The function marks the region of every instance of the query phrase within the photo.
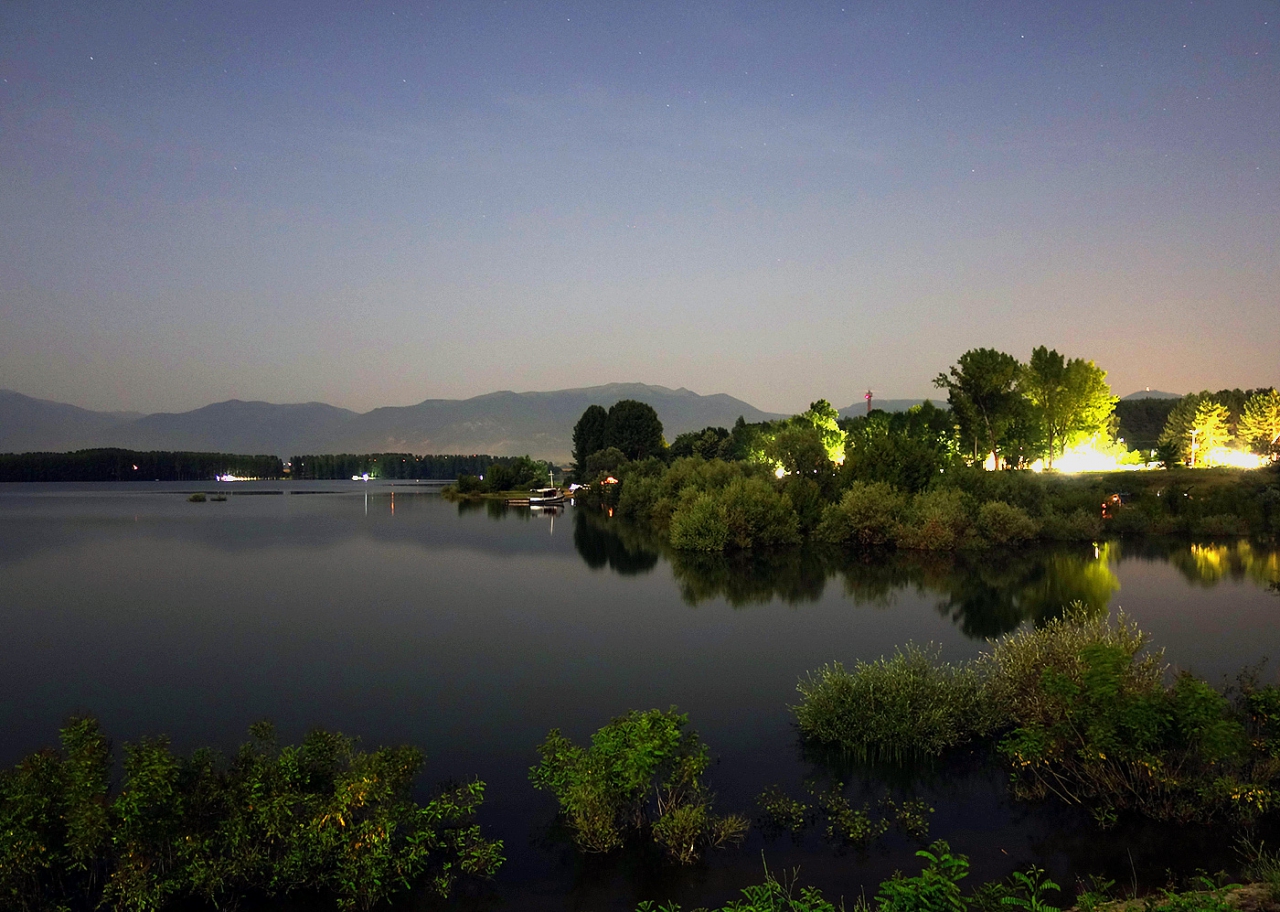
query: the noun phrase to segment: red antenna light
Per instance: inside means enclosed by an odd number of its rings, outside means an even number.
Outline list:
[[[868,416],[872,408],[872,400],[873,394],[871,390],[867,390],[864,397],[866,401],[867,412]]]

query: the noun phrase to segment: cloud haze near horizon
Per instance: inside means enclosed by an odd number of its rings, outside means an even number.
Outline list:
[[[358,410],[437,398],[633,381],[732,394],[768,411],[795,412],[820,396],[846,406],[870,386],[880,397],[938,397],[929,381],[970,347],[995,346],[1025,359],[1038,343],[1099,362],[1119,395],[1147,386],[1174,391],[1277,383],[1280,345],[1280,16],[1274,4],[1107,3],[711,4],[144,4],[50,3],[0,6],[0,387],[99,409],[184,410],[222,399],[318,400]]]

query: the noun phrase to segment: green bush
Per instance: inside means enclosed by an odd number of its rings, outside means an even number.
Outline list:
[[[892,878],[881,883],[876,898],[878,912],[965,912],[967,906],[958,882],[968,876],[969,863],[965,856],[952,856],[947,842],[939,840],[927,850],[918,850],[916,855],[925,859],[927,864],[919,875],[907,878],[899,873]]]
[[[691,485],[682,491],[670,521],[670,543],[678,550],[719,551],[729,548],[744,549],[797,544],[800,540],[797,517],[788,497],[779,493],[767,482],[760,478],[736,477],[719,490],[699,490]]]
[[[858,757],[897,759],[915,756],[935,756],[952,747],[991,732],[999,720],[985,694],[982,681],[975,666],[938,663],[936,652],[928,652],[910,644],[890,657],[866,663],[860,661],[849,671],[838,662],[820,669],[797,684],[802,700],[793,708],[802,734],[816,741],[836,745]]]
[[[915,496],[910,506],[906,521],[899,526],[896,542],[899,547],[916,550],[937,551],[949,551],[971,546],[977,542],[972,533],[972,521],[968,497],[958,490],[939,488]]]
[[[907,498],[889,485],[881,482],[874,483],[854,482],[845,492],[840,501],[827,507],[823,514],[823,519],[815,534],[821,540],[842,545],[849,544],[866,547],[892,544],[896,537],[900,520],[905,510]]]
[[[488,876],[502,863],[501,843],[484,839],[472,819],[483,798],[484,784],[477,781],[446,789],[422,806],[408,798],[424,758],[411,746],[360,753],[351,738],[315,731],[298,747],[277,747],[269,726],[254,726],[254,737],[228,765],[206,749],[181,758],[162,737],[126,746],[123,783],[113,800],[108,793],[110,754],[106,739],[93,719],[73,719],[62,731],[63,751],[34,754],[0,776],[0,906],[19,909],[65,908],[72,900],[123,910],[157,910],[170,901],[202,900],[218,907],[232,906],[249,894],[275,896],[300,891],[332,893],[341,908],[368,908],[425,878],[443,896],[459,874]]]
[[[1094,541],[1101,537],[1103,526],[1100,511],[1092,512],[1078,508],[1069,514],[1050,512],[1042,519],[1042,537],[1050,540],[1061,541]]]
[[[681,498],[670,519],[670,542],[673,548],[680,550],[703,551],[723,551],[729,542],[730,532],[721,501],[714,493],[689,488]]]
[[[999,546],[1023,544],[1037,537],[1041,526],[1035,521],[1021,508],[1001,501],[990,501],[980,507],[977,514],[976,527],[978,534],[986,541]]]
[[[1089,810],[1103,827],[1116,823],[1120,811],[1131,810],[1161,821],[1253,820],[1280,805],[1280,687],[1260,687],[1246,675],[1233,702],[1203,681],[1183,673],[1167,685],[1160,652],[1145,653],[1146,636],[1122,615],[1115,624],[1077,603],[1039,629],[1025,629],[997,640],[989,654],[959,666],[948,665],[913,647],[848,671],[838,664],[823,667],[797,685],[804,699],[794,709],[802,734],[816,741],[836,745],[858,757],[898,759],[915,755],[937,755],[955,744],[1003,732],[996,749],[1010,764],[1015,795],[1026,798],[1052,797]]]
[[[740,478],[733,481],[723,489],[719,496],[729,533],[728,543],[735,548],[774,547],[799,543],[798,518],[787,495],[779,493],[772,485],[760,478]]]
[[[646,833],[676,861],[687,864],[697,860],[703,849],[739,841],[746,832],[747,820],[735,815],[720,818],[711,813],[712,797],[701,780],[709,764],[708,750],[693,731],[686,730],[688,717],[673,710],[634,711],[612,720],[592,736],[590,748],[578,747],[554,729],[538,749],[542,761],[529,772],[535,788],[550,790],[558,799],[563,817],[581,851],[603,853],[622,847],[630,833]]]
[[[1270,809],[1276,803],[1276,764],[1270,761],[1269,729],[1255,708],[1269,700],[1269,689],[1247,691],[1244,698],[1254,716],[1254,738],[1248,737],[1243,713],[1205,682],[1183,673],[1166,686],[1159,653],[1140,655],[1147,638],[1122,615],[1117,623],[1073,610],[1038,630],[1021,632],[999,641],[990,656],[989,686],[992,697],[1009,710],[1012,728],[998,746],[1013,768],[1015,793],[1032,799],[1050,796],[1090,809],[1101,825],[1114,824],[1118,811],[1130,809],[1159,820],[1207,820],[1221,816],[1247,820]]]

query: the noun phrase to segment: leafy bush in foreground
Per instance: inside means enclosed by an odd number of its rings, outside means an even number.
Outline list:
[[[710,762],[708,751],[695,732],[686,730],[689,717],[670,710],[634,711],[612,720],[593,735],[589,749],[571,743],[557,730],[552,730],[538,750],[543,760],[529,772],[535,788],[550,790],[559,801],[563,815],[579,848],[587,852],[607,852],[622,847],[629,832],[645,831],[677,861],[688,864],[699,858],[702,849],[739,841],[747,829],[746,819],[733,815],[721,818],[711,813],[712,797],[701,780]]]
[[[409,799],[410,788],[424,761],[421,752],[408,746],[361,753],[349,737],[322,731],[311,732],[300,746],[277,747],[270,725],[261,724],[228,765],[207,749],[184,758],[173,754],[163,737],[127,745],[123,783],[113,799],[109,795],[110,748],[95,719],[72,719],[61,732],[62,750],[37,752],[0,775],[0,907],[27,910],[102,907],[143,912],[185,899],[203,900],[218,907],[232,906],[249,894],[275,896],[299,890],[332,892],[341,908],[369,908],[425,877],[439,894],[447,896],[458,874],[491,875],[502,862],[500,842],[483,839],[472,819],[483,798],[484,783],[476,781],[448,788],[422,806]]]

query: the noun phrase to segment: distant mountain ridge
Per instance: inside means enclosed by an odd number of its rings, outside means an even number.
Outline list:
[[[923,403],[926,399],[880,399],[872,397],[871,408],[889,412],[903,412]],[[860,402],[856,402],[844,408],[839,409],[838,412],[841,417],[854,417],[866,415],[867,411],[865,400]],[[946,397],[929,400],[935,405],[941,408],[946,408]]]
[[[1135,392],[1123,397],[1123,400],[1127,401],[1143,399],[1179,399],[1183,398],[1182,394],[1171,393],[1163,391],[1146,389]]]
[[[463,400],[429,399],[415,405],[382,407],[363,414],[321,403],[280,404],[231,400],[180,413],[139,414],[98,412],[0,390],[0,452],[60,451],[109,446],[148,450],[210,451],[289,456],[320,453],[412,452],[417,454],[482,453],[493,455],[526,455],[563,462],[570,458],[572,428],[589,404],[608,406],[621,399],[635,399],[653,405],[663,423],[666,439],[711,425],[730,427],[740,415],[751,423],[779,417],[726,394],[701,395],[687,390],[636,383],[616,383],[592,387],[542,392],[498,391]]]

